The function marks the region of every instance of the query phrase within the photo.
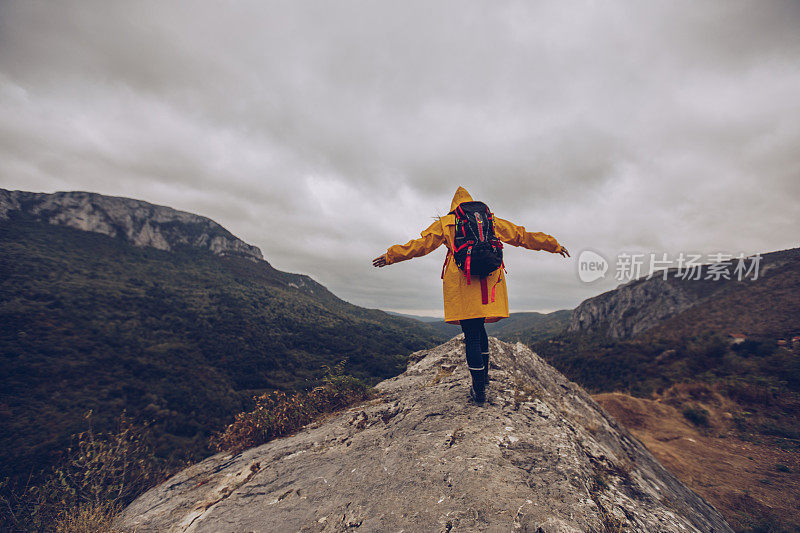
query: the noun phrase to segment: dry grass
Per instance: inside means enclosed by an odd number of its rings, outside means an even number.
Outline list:
[[[56,533],[118,533],[112,526],[113,520],[119,509],[116,507],[102,504],[96,505],[87,504],[68,511],[63,511],[57,518],[53,526]]]
[[[123,413],[115,432],[97,434],[91,429],[73,436],[73,444],[65,453],[58,465],[37,481],[20,488],[9,487],[0,498],[0,531],[52,531],[70,533],[111,532],[113,517],[137,496],[166,477],[167,471],[162,461],[155,458],[149,443],[149,432],[146,426],[136,424]],[[91,420],[91,411],[86,416]]]
[[[639,439],[662,464],[684,483],[715,506],[737,531],[790,531],[800,529],[800,510],[787,495],[800,493],[800,443],[785,439],[749,441],[737,433],[734,413],[740,408],[716,386],[703,384],[680,384],[652,399],[635,398],[622,393],[595,394],[594,399]],[[686,405],[700,406],[708,412],[708,427],[699,427],[691,423],[682,412]]]

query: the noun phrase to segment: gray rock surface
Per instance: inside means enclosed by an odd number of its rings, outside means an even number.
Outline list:
[[[468,380],[460,337],[432,349],[413,354],[406,373],[378,384],[381,397],[310,425],[296,434],[235,454],[217,454],[183,471],[139,497],[119,518],[116,525],[125,531],[261,532],[266,531],[407,531],[528,531],[532,532],[639,531],[732,531],[716,510],[667,472],[639,442],[600,408],[586,393],[521,344],[512,345],[491,338],[492,378],[488,403],[480,407],[467,402]]]
[[[629,339],[657,325],[664,320],[692,306],[700,299],[700,295],[693,291],[689,290],[691,281],[664,280],[660,278],[653,278],[649,280],[634,280],[615,289],[585,300],[572,311],[567,331],[594,334],[602,334],[615,339]]]
[[[18,214],[28,215],[44,222],[122,238],[137,246],[146,246],[164,250],[173,250],[176,246],[185,245],[206,249],[219,256],[231,255],[242,256],[257,261],[264,260],[261,251],[239,239],[211,219],[134,199],[107,196],[88,192],[61,192],[50,194],[0,189],[0,222]]]

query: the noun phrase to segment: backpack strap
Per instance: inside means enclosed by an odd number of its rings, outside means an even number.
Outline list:
[[[498,283],[503,279],[499,275],[497,281],[493,284],[491,294],[491,302],[494,303],[495,301],[495,296],[496,292],[495,290]]]
[[[453,252],[454,253],[456,253],[465,247],[473,245],[475,243],[472,241],[467,241],[460,246],[456,248]]]
[[[471,285],[471,271],[470,273],[471,256],[472,246],[469,246],[467,250],[467,255],[465,263],[465,275],[467,278],[467,285]]]

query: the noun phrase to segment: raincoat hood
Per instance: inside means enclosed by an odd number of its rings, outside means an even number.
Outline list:
[[[473,199],[466,189],[461,186],[459,186],[456,191],[452,200],[450,208],[450,211],[452,211],[460,204],[464,202],[468,202],[473,201]]]

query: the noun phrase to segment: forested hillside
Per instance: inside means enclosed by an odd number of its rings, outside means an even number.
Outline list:
[[[311,387],[328,366],[347,358],[346,372],[373,383],[403,371],[408,353],[440,343],[442,337],[424,324],[347,304],[307,276],[284,273],[261,261],[246,257],[219,257],[206,249],[177,245],[170,251],[134,246],[125,239],[46,223],[19,212],[0,222],[0,416],[0,477],[26,475],[51,462],[51,452],[66,447],[69,435],[88,428],[84,415],[91,410],[95,430],[107,429],[124,409],[137,420],[152,420],[158,455],[197,458],[207,453],[207,438],[248,407],[253,394],[269,389],[293,390]]]

